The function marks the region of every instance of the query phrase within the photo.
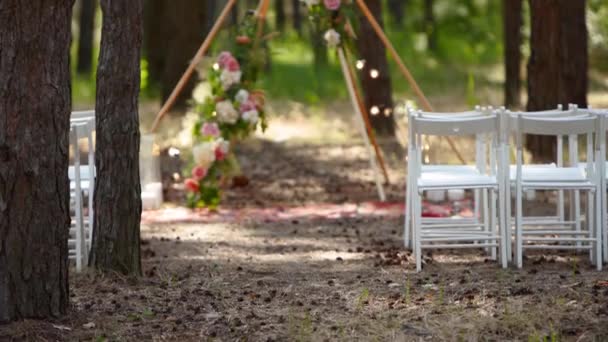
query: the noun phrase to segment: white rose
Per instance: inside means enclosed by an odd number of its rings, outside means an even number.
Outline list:
[[[218,138],[220,139],[216,140],[216,148],[220,150],[224,155],[228,154],[230,147],[230,142],[223,139],[224,138]]]
[[[201,82],[194,88],[193,93],[193,98],[197,104],[202,104],[204,103],[206,98],[210,93],[210,89],[209,84],[205,82]]]
[[[243,103],[249,99],[249,93],[247,90],[243,89],[242,89],[238,91],[235,97],[235,100],[240,103],[242,104]]]
[[[226,100],[216,103],[216,110],[217,116],[219,121],[232,124],[236,123],[239,117],[239,113],[237,111],[234,107],[231,101]]]
[[[320,0],[300,0],[305,3],[306,3],[307,6],[310,7],[314,5],[318,5],[320,2]]]
[[[254,125],[258,122],[259,118],[259,114],[257,110],[252,110],[244,113],[242,115],[243,120],[248,122]]]
[[[215,160],[215,142],[205,142],[194,146],[192,151],[194,159],[196,164],[206,169],[210,167]]]
[[[324,39],[326,40],[328,46],[331,47],[336,47],[340,44],[341,40],[340,35],[338,32],[333,29],[329,29],[324,35]]]
[[[225,90],[229,89],[232,85],[240,83],[242,72],[240,71],[230,71],[226,69],[224,69],[221,74],[220,76],[220,80],[224,89]]]

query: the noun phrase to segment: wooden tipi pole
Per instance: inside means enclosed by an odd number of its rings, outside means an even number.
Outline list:
[[[151,132],[155,132],[160,122],[170,109],[194,72],[196,68],[208,50],[236,2],[236,0],[228,0],[228,2],[213,26],[206,38],[190,63],[187,69],[180,79],[178,83],[165,103],[157,115],[151,129]]]
[[[364,122],[369,139],[374,149],[376,158],[382,170],[385,182],[389,185],[390,181],[386,168],[384,159],[381,151],[378,145],[371,123],[369,116],[369,113],[365,105],[359,87],[356,85],[358,84],[356,75],[352,68],[352,62],[347,51],[344,51],[345,58],[350,78],[353,84],[353,94],[357,103]]]
[[[408,69],[402,60],[394,47],[373,15],[363,0],[356,0],[359,7],[363,14],[369,22],[374,30],[389,52],[397,64],[401,72],[405,77],[420,101],[424,110],[427,111],[433,111],[433,108]],[[447,140],[451,148],[462,164],[466,164],[465,160],[454,144],[451,138],[447,137]]]

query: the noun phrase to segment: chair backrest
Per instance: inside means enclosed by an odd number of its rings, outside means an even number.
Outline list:
[[[454,118],[449,120],[445,120],[433,118],[426,118],[415,115],[410,115],[410,126],[412,127],[414,135],[458,136],[474,135],[492,133],[496,133],[498,129],[498,122],[497,115],[491,115],[471,117]]]
[[[75,120],[86,119],[95,118],[95,111],[93,110],[86,110],[84,111],[73,111],[70,118],[71,120]]]
[[[519,134],[529,134],[550,136],[569,135],[582,135],[595,134],[598,127],[598,120],[597,116],[588,114],[570,116],[568,117],[533,117],[525,115],[525,113],[521,113],[517,115],[517,129]]]

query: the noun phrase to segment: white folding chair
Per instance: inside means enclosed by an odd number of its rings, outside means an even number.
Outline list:
[[[94,141],[93,136],[95,129],[95,120],[93,111],[88,111],[84,112],[73,112],[70,121],[71,125],[70,136],[70,143],[72,147],[74,164],[69,166],[68,175],[70,182],[70,186],[71,200],[74,207],[74,216],[70,233],[69,245],[70,249],[70,258],[75,259],[77,272],[81,270],[83,264],[87,265],[88,253],[91,247],[93,225],[94,223],[93,200],[95,181]],[[88,152],[86,165],[81,165],[80,142],[86,139]],[[85,195],[88,200],[86,214],[83,208],[85,207],[84,202]]]
[[[459,165],[437,164],[421,164],[421,174],[433,174],[454,173],[475,175],[485,168],[485,157],[486,153],[482,135],[476,137],[476,165]],[[427,118],[437,120],[459,120],[465,118],[472,118],[484,116],[491,112],[491,108],[481,107],[477,106],[475,111],[471,111],[450,113],[443,113],[416,111],[416,115],[421,118]],[[407,248],[412,248],[411,233],[412,228],[411,221],[411,210],[407,209],[411,202],[411,187],[408,185],[414,180],[409,179],[410,174],[408,171],[408,179],[406,189],[406,197],[405,201],[406,208],[404,224],[404,243]],[[474,190],[474,212],[472,218],[459,218],[460,223],[467,222],[478,222],[480,216],[480,189]],[[454,218],[423,218],[423,221],[433,223],[455,223]],[[410,142],[408,146],[408,159],[414,153],[413,146]],[[417,160],[422,161],[422,148],[418,152]],[[448,189],[438,189],[438,191],[444,191]],[[409,107],[408,112],[414,110]]]
[[[606,132],[608,129],[608,109],[590,109],[588,111],[593,114],[598,116],[601,121],[599,140],[600,148],[599,155],[596,160],[600,168],[599,174],[601,181],[602,204],[601,215],[602,230],[603,252],[603,258],[604,262],[608,262],[608,200],[607,196],[608,184],[608,165],[606,159]]]
[[[601,235],[597,208],[601,205],[600,188],[600,180],[594,163],[595,155],[593,145],[593,136],[599,132],[599,121],[596,116],[586,115],[573,115],[562,117],[553,117],[529,116],[525,113],[519,113],[515,116],[508,115],[505,119],[510,121],[509,127],[516,127],[516,170],[515,181],[516,203],[515,228],[515,246],[516,264],[519,269],[523,265],[523,249],[588,249],[592,251],[591,256],[592,261],[596,264],[598,269],[602,268],[601,251]],[[577,164],[568,167],[560,166],[553,168],[547,168],[536,174],[524,175],[523,148],[523,139],[526,134],[576,137],[583,135],[587,137],[587,149],[592,152],[587,154],[587,163],[585,168],[580,168]],[[523,193],[528,190],[576,190],[589,192],[586,224],[588,231],[578,230],[580,217],[574,217],[574,222],[564,221],[525,221],[523,215]],[[562,226],[568,228],[572,223],[577,224],[577,229],[558,229]],[[578,156],[572,160],[578,161]],[[595,193],[595,200],[591,197]]]
[[[506,212],[508,216],[507,222],[509,223],[506,228],[509,236],[509,242],[507,246],[509,260],[512,261],[512,243],[511,245],[512,231],[511,227],[514,223],[515,219],[511,208],[512,192],[516,184],[516,173],[517,165],[510,162],[510,154],[511,148],[510,137],[516,133],[516,126],[513,119],[520,114],[527,117],[550,118],[561,118],[587,115],[579,112],[572,108],[565,112],[559,104],[556,110],[535,111],[527,112],[511,112],[502,108],[496,112],[504,116],[511,116],[511,121],[508,117],[502,120],[502,133],[501,141],[503,145],[502,165],[508,165],[509,169],[505,174],[508,178],[504,180],[507,184],[505,189],[507,198],[507,207]],[[545,173],[550,172],[554,172],[554,168],[564,166],[564,138],[567,138],[570,165],[576,165],[578,162],[578,142],[576,136],[571,135],[569,136],[557,136],[557,144],[555,162],[544,164],[526,164],[522,166],[522,176],[524,180],[533,180],[538,178],[542,178]],[[580,192],[577,190],[571,191],[570,221],[565,221],[565,203],[564,190],[557,190],[556,210],[556,214],[552,216],[528,216],[524,218],[528,222],[535,222],[540,224],[547,223],[558,224],[562,226],[573,226],[580,232],[580,220],[576,219],[580,217]]]
[[[488,248],[493,258],[497,257],[497,248],[500,249],[503,268],[507,266],[504,231],[501,227],[503,224],[500,213],[505,209],[500,176],[501,168],[497,167],[498,158],[490,158],[488,167],[476,172],[423,172],[423,163],[420,157],[422,136],[490,136],[490,156],[499,154],[500,146],[498,140],[499,118],[493,114],[482,116],[471,116],[446,120],[421,116],[419,112],[409,110],[409,129],[410,141],[408,169],[410,200],[407,207],[412,216],[413,246],[418,272],[422,267],[422,250],[427,249],[452,248]],[[488,190],[490,195],[482,204],[489,209],[482,222],[431,222],[423,220],[421,209],[423,192],[438,189],[449,189]],[[500,210],[496,208],[498,198]]]

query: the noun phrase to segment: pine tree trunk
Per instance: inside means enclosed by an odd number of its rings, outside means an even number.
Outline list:
[[[437,27],[435,18],[434,13],[434,0],[424,0],[424,13],[425,31],[427,36],[428,48],[430,51],[437,52]]]
[[[28,0],[26,6],[22,0],[1,0],[0,5],[0,323],[25,318],[48,318],[65,314],[69,304],[68,277],[68,247],[67,242],[70,222],[68,169],[69,155],[70,79],[69,54],[71,35],[70,30],[73,0]]]
[[[277,31],[283,32],[285,27],[286,15],[285,8],[285,4],[284,0],[275,0],[275,26]]]
[[[294,29],[299,35],[302,35],[302,12],[301,14],[302,9],[301,0],[292,0],[293,27]]]
[[[587,103],[588,75],[588,61],[586,15],[586,1],[556,0],[530,0],[531,18],[531,54],[528,65],[528,99],[527,110],[537,110],[552,109],[561,104],[567,107],[570,102],[586,108]],[[546,137],[530,136],[526,142],[526,146],[533,154],[535,161],[542,162],[555,159],[556,147],[555,139],[547,139]]]
[[[94,34],[95,20],[96,0],[83,0],[82,3],[80,15],[80,25],[78,47],[77,72],[83,75],[90,75],[92,68],[93,56]]]
[[[408,0],[388,0],[387,3],[390,11],[389,12],[393,19],[395,24],[399,28],[404,28],[405,9],[407,6]]]
[[[503,12],[504,42],[505,50],[504,54],[505,66],[505,84],[504,88],[505,94],[505,100],[504,102],[506,107],[518,107],[521,105],[520,98],[521,80],[520,76],[521,60],[521,48],[522,36],[521,32],[522,22],[522,0],[503,0]]]
[[[140,84],[140,50],[142,43],[142,34],[143,0],[100,0],[103,13],[102,40],[97,76],[96,121],[96,159],[97,179],[94,198],[95,205],[93,242],[90,260],[90,265],[105,271],[111,270],[126,274],[141,275],[140,246],[140,219],[142,208],[139,169],[139,148],[140,140],[138,110],[138,99]]]
[[[386,51],[384,46],[367,20],[364,16],[360,16],[360,30],[357,43],[361,57],[366,63],[361,75],[361,81],[367,110],[371,113],[371,122],[373,127],[377,134],[387,136],[394,135],[395,131],[395,127],[394,116],[392,115],[393,107],[391,81]],[[382,27],[382,4],[380,0],[367,0],[366,3],[370,10]],[[379,112],[375,115],[373,115],[376,110]],[[378,76],[373,72],[377,70]]]
[[[164,0],[145,0],[144,13],[144,51],[148,65],[148,69],[149,81],[159,88],[160,86],[165,65],[168,38],[165,37],[166,31],[165,26],[160,24],[164,21],[164,11],[168,3]]]

